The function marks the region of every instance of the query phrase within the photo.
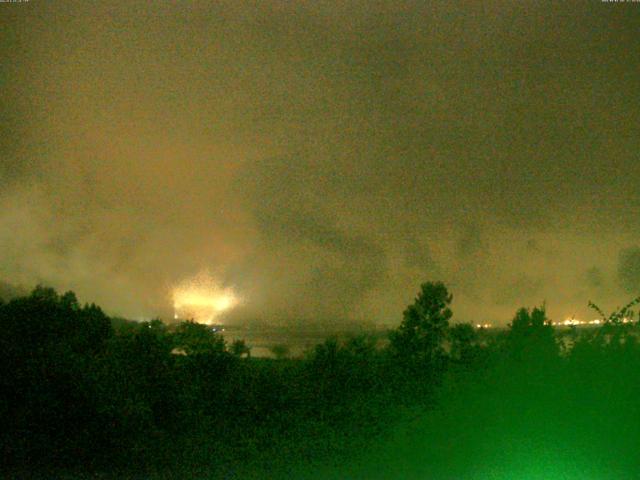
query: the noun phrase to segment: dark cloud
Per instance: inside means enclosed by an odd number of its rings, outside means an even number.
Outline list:
[[[540,305],[545,299],[541,297],[545,283],[543,279],[534,277],[526,274],[522,274],[517,277],[506,284],[500,291],[496,293],[495,298],[496,303],[500,305]]]
[[[636,295],[640,294],[640,247],[634,246],[621,251],[619,256],[617,272],[619,282],[623,289],[628,293]]]
[[[434,278],[438,276],[443,272],[434,258],[428,243],[425,238],[414,236],[407,236],[403,245],[403,250],[405,267],[409,269],[417,268],[427,276]]]
[[[475,224],[470,224],[463,227],[459,238],[456,245],[456,254],[463,259],[467,259],[480,253],[483,247],[482,236],[479,226]]]
[[[253,217],[258,231],[259,243],[256,255],[265,259],[273,257],[282,259],[281,266],[263,274],[273,277],[286,277],[302,262],[303,272],[299,272],[295,281],[288,278],[289,290],[270,293],[271,301],[286,296],[280,300],[287,308],[272,306],[280,320],[346,320],[353,309],[373,287],[380,283],[386,272],[386,256],[383,248],[372,239],[340,225],[340,215],[326,206],[326,199],[330,193],[325,178],[305,155],[266,159],[239,175],[236,187],[241,194],[244,204]],[[249,271],[235,273],[236,277],[252,277],[255,273],[248,264]]]
[[[601,269],[595,266],[590,268],[585,272],[585,276],[586,282],[588,287],[594,288],[598,288],[603,287],[605,282],[604,275]]]

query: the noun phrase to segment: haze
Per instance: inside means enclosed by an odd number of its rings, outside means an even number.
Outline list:
[[[0,247],[0,281],[11,286],[44,283],[102,305],[110,313],[136,319],[173,316],[171,289],[206,270],[243,300],[225,313],[223,321],[297,325],[367,322],[395,325],[424,280],[443,280],[454,294],[454,321],[508,323],[518,307],[545,304],[554,321],[573,315],[590,320],[589,299],[610,310],[640,293],[640,120],[640,75],[639,5],[592,2],[385,2],[39,2],[35,0],[1,12]]]

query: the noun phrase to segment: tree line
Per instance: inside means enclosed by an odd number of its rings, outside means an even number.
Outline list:
[[[610,316],[604,316],[602,328],[560,332],[551,325],[543,307],[519,309],[506,330],[489,336],[467,324],[452,324],[452,296],[442,282],[426,282],[404,312],[400,326],[391,330],[384,347],[371,335],[327,339],[300,358],[253,358],[243,340],[230,343],[209,327],[189,321],[170,326],[158,320],[138,323],[109,318],[97,305],[80,305],[75,295],[39,286],[29,295],[0,302],[0,446],[1,466],[8,472],[91,472],[152,477],[171,470],[183,478],[315,478],[316,472],[331,468],[338,478],[403,478],[396,472],[383,477],[384,466],[408,472],[431,472],[433,478],[451,478],[450,472],[459,470],[459,479],[484,461],[472,445],[480,440],[470,433],[490,425],[489,441],[499,444],[509,438],[553,440],[546,428],[564,442],[598,442],[610,435],[620,447],[640,439],[640,429],[629,428],[621,440],[612,425],[640,426],[638,367],[640,355],[636,323],[624,321],[634,317],[635,301]],[[450,450],[445,447],[452,435],[460,438]],[[638,467],[630,454],[623,468]],[[386,457],[390,452],[406,450],[407,455]],[[417,453],[409,445],[428,443]],[[469,416],[468,404],[480,411]],[[573,429],[576,425],[583,429],[578,436]]]

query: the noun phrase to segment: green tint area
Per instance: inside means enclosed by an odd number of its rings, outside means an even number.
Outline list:
[[[0,391],[6,392],[0,407],[0,450],[3,456],[2,474],[33,478],[130,478],[338,480],[429,480],[586,479],[611,480],[640,478],[640,402],[640,349],[638,324],[606,320],[600,328],[557,330],[552,327],[543,308],[518,309],[508,330],[491,332],[449,324],[451,296],[442,283],[426,283],[386,343],[371,335],[329,338],[300,357],[254,358],[244,342],[230,344],[212,327],[191,322],[167,325],[159,321],[139,323],[110,318],[96,305],[81,305],[72,292],[62,295],[40,286],[29,295],[0,304]],[[635,319],[635,314],[626,307],[624,318]]]

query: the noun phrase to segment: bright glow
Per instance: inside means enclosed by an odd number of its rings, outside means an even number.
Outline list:
[[[551,324],[555,326],[573,326],[594,325],[600,325],[604,322],[600,319],[596,319],[588,321],[579,320],[572,317],[568,318],[561,322],[552,322]],[[630,320],[628,319],[623,319],[622,322],[627,324]]]
[[[563,323],[563,325],[570,326],[574,326],[583,325],[586,323],[583,321],[579,320],[572,317],[573,318],[567,318]]]
[[[174,309],[174,319],[192,319],[199,323],[212,324],[222,312],[230,309],[237,305],[239,300],[231,287],[222,287],[218,281],[206,270],[194,277],[184,281],[174,288],[172,292]]]

